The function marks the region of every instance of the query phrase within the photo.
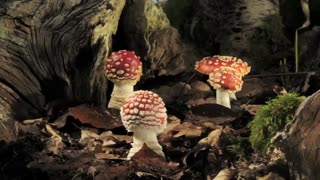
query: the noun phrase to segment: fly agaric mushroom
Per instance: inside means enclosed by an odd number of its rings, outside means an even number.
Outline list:
[[[243,76],[249,73],[250,71],[250,67],[247,63],[242,61],[241,59],[231,56],[226,56],[214,55],[216,56],[209,57],[205,57],[199,61],[197,63],[196,61],[195,70],[196,70],[201,73],[204,74],[208,75],[216,69],[222,67],[232,67],[238,70],[242,76]]]
[[[109,56],[105,62],[105,66],[104,68],[106,77],[112,82],[114,83],[114,87],[111,96],[111,98],[108,104],[108,108],[120,109],[124,100],[134,91],[133,86],[139,81],[142,74],[142,64],[140,60],[140,57],[135,55],[136,54],[132,51],[121,50],[117,52],[114,52]]]
[[[144,143],[151,149],[158,154],[164,158],[164,154],[162,148],[157,139],[157,135],[163,131],[166,126],[167,122],[167,117],[165,105],[162,99],[157,94],[150,91],[140,90],[136,91],[125,100],[120,110],[121,119],[124,125],[128,132],[133,132],[133,141],[132,146],[127,157],[129,159],[137,152],[141,149]]]
[[[216,69],[223,67],[231,67],[237,69],[241,75],[242,76],[247,75],[250,71],[251,67],[245,62],[244,63],[241,59],[231,56],[226,56],[214,55],[216,56],[209,57],[205,57],[199,61],[197,63],[196,61],[195,70],[196,70],[201,73],[204,74],[208,75]],[[229,95],[231,99],[236,99],[235,93],[230,93]]]
[[[209,74],[209,79],[208,81],[212,87],[213,86],[216,90],[216,93],[217,103],[226,107],[231,108],[230,101],[230,93],[234,93],[241,90],[243,82],[242,80],[242,76],[238,69],[237,69],[230,67],[222,67],[220,68],[215,70]]]

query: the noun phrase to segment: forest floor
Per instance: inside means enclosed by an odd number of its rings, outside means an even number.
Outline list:
[[[195,80],[188,84],[180,82],[166,85],[161,85],[150,90],[158,93],[167,104],[168,114],[168,126],[158,138],[166,157],[164,159],[145,146],[129,160],[125,160],[132,143],[132,134],[128,133],[122,125],[118,110],[103,109],[87,105],[82,105],[69,108],[67,112],[63,112],[55,119],[47,117],[17,122],[16,126],[20,132],[15,141],[7,143],[0,141],[0,179],[4,180],[9,179],[78,179],[215,179],[276,179],[289,179],[289,170],[281,153],[275,152],[265,155],[254,152],[248,139],[250,131],[247,125],[253,118],[257,110],[269,99],[274,98],[282,89],[271,81],[254,78],[247,79],[241,92],[237,94],[238,99],[232,101],[232,110],[219,105],[215,104],[214,92],[205,81]],[[180,87],[181,91],[177,91]]]

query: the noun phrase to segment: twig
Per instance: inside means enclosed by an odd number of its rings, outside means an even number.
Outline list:
[[[180,91],[180,95],[177,97],[179,98],[183,95],[183,91],[187,84],[189,84],[189,82],[193,79],[197,72],[194,72],[190,77],[185,83],[181,89]]]
[[[312,76],[316,75],[316,73],[315,72],[312,72],[308,73],[305,79],[303,89],[302,87],[302,92],[306,92],[310,86],[309,83],[311,75]]]
[[[297,72],[287,73],[283,73],[267,74],[253,75],[249,75],[242,78],[244,79],[257,78],[261,77],[265,77],[280,76],[287,76],[302,75],[310,74],[311,73],[312,75],[316,75],[315,74],[320,72],[312,71],[310,72]]]

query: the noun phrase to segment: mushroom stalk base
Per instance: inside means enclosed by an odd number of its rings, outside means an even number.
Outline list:
[[[156,131],[148,130],[143,130],[139,131],[135,131],[134,133],[132,147],[129,152],[127,159],[131,159],[132,156],[140,150],[143,146],[143,144],[145,144],[156,153],[161,156],[164,157],[165,157],[164,153],[163,153],[161,145],[158,143],[157,134],[154,132]]]
[[[132,94],[134,90],[133,85],[128,84],[124,84],[120,85],[114,84],[113,91],[111,95],[111,98],[108,104],[108,108],[120,109],[123,104],[124,100],[125,100]]]
[[[219,104],[228,108],[231,108],[230,101],[230,96],[228,90],[221,89],[217,89],[216,92],[217,105],[218,104]]]

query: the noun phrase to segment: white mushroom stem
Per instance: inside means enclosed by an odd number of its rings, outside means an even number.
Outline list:
[[[229,90],[222,89],[218,89],[217,88],[216,93],[217,104],[219,104],[228,108],[231,108],[230,101],[230,95],[228,91]]]
[[[119,83],[114,83],[113,91],[111,95],[111,98],[108,104],[108,108],[120,109],[125,99],[126,99],[132,94],[134,90],[133,85],[129,84]]]
[[[142,148],[144,143],[151,149],[159,155],[163,157],[165,157],[164,153],[163,153],[161,145],[158,142],[157,135],[155,131],[154,130],[146,129],[139,129],[141,130],[137,130],[134,132],[133,139],[132,148],[131,148],[127,157],[127,159],[131,159],[132,156],[136,153]]]
[[[230,93],[230,99],[237,100],[235,93]]]

